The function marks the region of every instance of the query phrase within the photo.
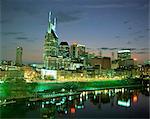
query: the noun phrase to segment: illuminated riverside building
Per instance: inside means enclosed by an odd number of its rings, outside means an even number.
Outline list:
[[[3,61],[0,61],[0,65],[11,65],[11,66],[15,65],[15,61],[7,60],[9,61],[5,60],[1,60]]]
[[[69,46],[67,42],[61,42],[59,46],[59,55],[62,56],[64,57],[62,58],[69,58],[70,56],[70,50]]]
[[[78,43],[73,43],[71,46],[71,58],[74,59],[78,59],[76,58],[83,59],[84,59],[85,55],[85,45],[77,44]]]
[[[72,61],[70,65],[71,70],[84,69],[82,68],[86,66],[86,58],[85,57],[87,53],[85,51],[85,45],[77,44],[78,43],[73,43],[71,46],[70,50],[71,58]]]
[[[110,54],[112,55],[111,60],[114,61],[115,59],[115,53],[113,52]]]
[[[109,57],[94,57],[96,58],[91,58],[89,62],[90,62],[91,66],[96,67],[100,66],[98,67],[101,69],[105,69],[103,70],[110,69],[111,69],[111,58]]]
[[[78,51],[78,56],[80,59],[84,59],[85,57],[85,45],[81,45],[79,44],[77,45]]]
[[[118,59],[121,60],[131,59],[131,51],[129,50],[119,50],[118,53]]]
[[[18,66],[22,66],[22,56],[23,48],[21,47],[17,47],[16,50],[16,65]]]
[[[120,67],[129,67],[134,65],[134,61],[131,57],[131,51],[129,50],[119,50],[118,53],[119,68]]]
[[[68,70],[70,66],[71,62],[70,53],[70,48],[68,43],[66,42],[61,42],[59,45],[59,49],[58,64],[58,69],[63,70],[61,69],[65,70]]]
[[[77,59],[78,57],[78,50],[77,43],[73,43],[71,46],[71,58],[73,59]]]
[[[0,73],[0,77],[3,79],[8,79],[10,82],[13,78],[13,80],[22,79],[24,78],[24,72],[22,70],[18,69],[15,67],[13,68],[15,69],[9,70],[9,69],[6,71],[1,71]]]
[[[44,50],[43,57],[44,63],[44,67],[48,69],[57,69],[57,64],[58,48],[58,37],[56,33],[56,18],[54,18],[53,22],[51,19],[51,12],[49,12],[48,27],[48,29],[45,36],[44,45]]]

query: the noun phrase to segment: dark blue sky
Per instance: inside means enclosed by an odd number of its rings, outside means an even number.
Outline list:
[[[75,42],[86,45],[86,47],[94,49],[101,48],[107,48],[105,49],[114,48],[134,48],[134,56],[140,60],[142,59],[140,57],[147,60],[148,56],[149,37],[148,39],[149,27],[148,19],[149,13],[149,0],[2,0],[1,3],[1,34],[2,44],[1,42],[2,59],[10,59],[15,60],[15,50],[17,46],[22,46],[24,51],[23,54],[23,60],[26,62],[38,62],[42,61],[42,51],[44,40],[44,36],[46,32],[47,28],[48,16],[48,12],[51,11],[54,17],[57,17],[57,33],[59,37],[59,42],[63,41],[67,41],[70,43]],[[105,51],[106,52],[102,53],[108,55],[111,54]]]

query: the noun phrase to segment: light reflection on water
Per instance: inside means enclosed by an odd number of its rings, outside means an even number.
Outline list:
[[[67,96],[48,99],[44,101],[30,102],[32,101],[24,101],[16,104],[12,104],[4,106],[1,107],[1,117],[4,118],[9,118],[7,117],[16,118],[47,118],[51,117],[58,118],[78,118],[76,117],[85,118],[94,118],[105,117],[109,118],[122,117],[127,118],[132,117],[137,118],[135,117],[142,118],[148,118],[149,114],[149,89],[146,88],[142,89],[133,89],[121,88],[119,89],[107,89],[103,90],[87,91],[83,91],[78,94],[71,96]]]

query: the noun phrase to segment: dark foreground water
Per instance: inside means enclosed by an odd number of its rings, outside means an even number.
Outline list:
[[[87,91],[83,91],[76,95],[72,96],[68,96],[53,98],[43,101],[34,102],[28,101],[20,101],[14,104],[10,104],[5,106],[1,106],[0,108],[1,112],[1,118],[149,118],[149,89],[147,88],[139,88],[135,89],[131,88],[122,88],[118,89],[111,89],[101,90]]]

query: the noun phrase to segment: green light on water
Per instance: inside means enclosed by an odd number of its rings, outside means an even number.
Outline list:
[[[127,101],[127,102],[119,100],[118,101],[118,105],[126,107],[129,107],[130,105],[130,100]]]

